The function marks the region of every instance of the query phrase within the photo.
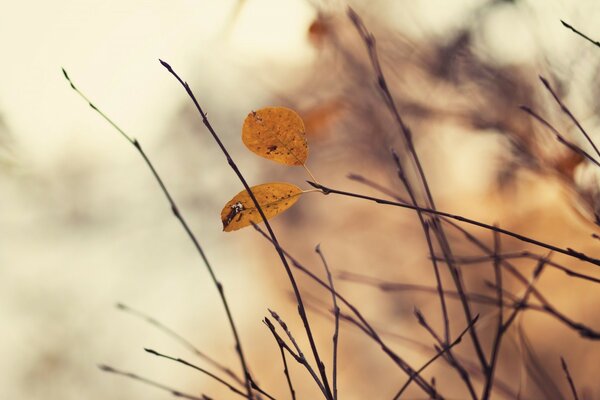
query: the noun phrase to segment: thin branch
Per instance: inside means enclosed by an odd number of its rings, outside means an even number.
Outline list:
[[[546,260],[550,258],[551,254],[550,254],[545,258],[540,260],[537,265],[533,273],[531,280],[522,297],[518,304],[526,304],[528,299],[531,294],[535,284],[542,272],[547,263],[546,264]],[[521,310],[521,307],[516,307],[512,312],[506,320],[502,327],[503,332],[507,331],[510,326],[515,319],[518,314]]]
[[[403,359],[392,350],[384,341],[356,307],[337,291],[333,289],[325,282],[305,267],[286,251],[281,249],[284,255],[289,258],[293,266],[308,276],[328,291],[335,291],[338,300],[350,309],[360,322],[356,322],[362,331],[379,345],[386,355],[388,355],[393,362],[409,376],[416,371]],[[419,376],[415,380],[416,384],[423,389],[423,391],[436,400],[442,398],[428,382]],[[255,224],[252,226],[266,239],[273,243],[271,238]]]
[[[488,255],[482,258],[474,257],[470,259],[464,258],[455,259],[462,264],[491,261],[494,257],[491,249],[475,236],[448,218],[442,217],[443,222],[448,224],[463,234],[468,241]],[[502,265],[514,276],[526,286],[529,282],[518,270],[514,265],[507,261],[508,259],[521,258],[541,259],[542,257],[527,251],[523,251],[516,253],[505,253],[500,256]],[[360,175],[354,174],[350,174],[347,178],[361,183],[369,187],[373,188],[403,204],[407,204],[407,201],[397,195],[389,189],[382,186]],[[600,283],[600,279],[584,274],[578,273],[551,260],[547,260],[547,265],[563,272],[568,276],[596,283]],[[549,305],[549,302],[534,288],[534,294],[544,305]],[[437,257],[438,261],[445,261],[444,257]],[[592,233],[592,236],[599,236]]]
[[[188,394],[149,379],[140,376],[130,372],[122,371],[106,365],[98,365],[99,369],[105,372],[125,377],[145,384],[162,390],[170,393],[174,397],[186,399],[191,400],[215,400],[203,394],[201,397]]]
[[[227,300],[226,299],[223,286],[218,279],[207,257],[198,240],[181,213],[172,196],[152,163],[142,148],[140,143],[136,139],[129,136],[115,123],[92,103],[74,84],[64,69],[62,69],[64,75],[73,90],[83,98],[90,106],[93,109],[119,132],[138,152],[143,159],[155,178],[167,200],[174,215],[179,221],[201,258],[214,284],[217,289],[227,316],[230,327],[234,337],[236,350],[239,358],[244,375],[248,400],[253,398],[249,380],[249,371],[242,348],[238,332]]]
[[[252,377],[250,377],[250,381],[252,388],[258,392],[259,393],[265,396],[269,399],[272,400],[277,400],[273,396],[268,393],[263,389],[254,381]]]
[[[562,20],[561,21],[562,25],[569,29],[578,35],[590,42],[596,46],[600,47],[600,42],[597,41],[592,39],[588,36],[584,34],[569,24]]]
[[[547,261],[548,266],[559,270],[569,276],[600,285],[600,279],[589,275],[579,273],[551,260]],[[521,259],[525,258],[529,259],[538,260],[538,261],[544,257],[526,250],[501,254],[500,257],[504,261],[512,259]],[[455,259],[465,265],[472,264],[476,264],[489,261],[493,258],[490,254],[485,256],[458,257]],[[437,256],[438,261],[444,261],[444,258]]]
[[[197,366],[183,359],[170,356],[160,353],[152,349],[144,348],[145,351],[150,354],[158,357],[168,359],[176,362],[201,372],[206,375],[230,389],[232,392],[246,398],[246,394],[238,389],[228,382],[203,368]]]
[[[463,337],[467,332],[468,330],[472,328],[479,318],[479,313],[475,318],[458,336],[454,341],[442,349],[438,349],[438,352],[415,373],[420,374],[430,365],[449,350],[461,342]],[[394,397],[394,400],[400,399],[400,397],[408,387],[413,380],[414,376],[411,376]]]
[[[115,306],[120,310],[134,316],[140,318],[154,327],[158,329],[177,341],[197,356],[229,376],[242,386],[245,382],[230,369],[201,351],[189,341],[182,336],[165,325],[163,323],[148,315],[132,308],[122,303],[119,303]]]
[[[547,313],[576,331],[583,337],[594,339],[600,338],[600,333],[595,331],[581,323],[575,322],[559,311],[534,287],[531,287],[532,294],[541,302],[542,306],[527,304],[529,308]],[[484,243],[475,236],[459,225],[451,220],[442,216],[442,220],[463,234],[468,241],[488,255],[482,258],[474,258],[470,260],[463,258],[457,260],[464,265],[473,262],[488,262],[495,258],[492,250]],[[540,261],[543,257],[532,253],[528,251],[524,251],[519,253],[500,255],[501,264],[509,273],[515,277],[525,286],[529,286],[529,280],[507,259],[516,258],[528,258]],[[349,178],[381,192],[402,203],[408,203],[389,189],[382,186],[362,176],[355,174],[350,174]],[[596,283],[600,283],[600,279],[573,271],[551,260],[546,260],[546,265],[559,270],[572,277],[589,281]],[[405,285],[392,283],[389,290],[394,290],[393,285]],[[445,261],[444,257],[438,257],[438,260]],[[449,291],[445,291],[449,296],[454,295]],[[387,290],[387,287],[381,286],[382,290]]]
[[[341,271],[337,278],[347,281],[367,285],[388,293],[393,292],[417,292],[422,293],[437,294],[437,288],[429,286],[415,284],[381,281],[367,276]],[[471,291],[468,295],[468,301],[491,306],[498,306],[498,298],[479,293],[472,293]],[[518,307],[544,312],[549,312],[544,306],[528,303],[518,305],[516,300],[511,302],[503,299],[503,307],[513,309]],[[443,291],[447,297],[452,299],[459,300],[459,295],[456,291],[448,290]],[[514,298],[514,295],[509,294],[503,289],[504,294]],[[496,289],[495,284],[492,288]]]
[[[575,124],[586,139],[595,151],[600,158],[600,151],[589,135],[577,119],[559,97],[550,84],[544,77],[540,76],[539,78],[545,87],[553,97],[562,110],[571,120]]]
[[[458,367],[454,366],[453,362],[457,363],[463,368],[464,374],[468,377],[470,373],[477,379],[484,382],[485,377],[479,366],[467,360],[451,354],[452,349],[449,349],[447,353],[443,355],[443,358],[452,368],[457,369]],[[387,336],[393,339],[397,339],[405,343],[409,343],[414,346],[421,349],[422,351],[431,352],[431,346],[421,341],[381,328],[376,328],[381,336]],[[514,399],[517,395],[511,390],[510,385],[496,378],[496,382],[494,386],[498,393],[503,395],[506,399]],[[368,335],[369,334],[361,323],[351,316],[341,311],[340,318],[341,322],[346,322]],[[312,299],[317,305],[306,304],[308,308],[325,317],[332,317],[330,312],[326,312],[322,309],[326,306],[315,299]],[[435,349],[443,348],[443,341],[438,341],[439,345],[434,347],[434,354],[438,351]],[[435,294],[437,293],[436,289],[432,287],[430,293]],[[490,297],[492,305],[496,303],[496,299]],[[473,397],[477,397],[473,388]],[[433,381],[430,385],[435,389]]]
[[[498,318],[496,331],[491,350],[489,367],[486,371],[486,380],[482,396],[482,400],[488,400],[491,394],[493,386],[495,371],[499,355],[502,339],[504,333],[503,326],[503,313],[504,309],[502,272],[501,265],[501,260],[499,256],[500,252],[500,238],[498,233],[494,230],[493,235],[494,242],[493,257],[493,266],[494,270],[498,312]]]
[[[321,361],[311,329],[307,314],[303,304],[301,294],[291,269],[283,253],[273,230],[265,215],[263,210],[243,175],[229,153],[209,121],[206,114],[201,107],[187,82],[184,82],[168,63],[160,59],[160,62],[175,78],[183,87],[195,106],[204,124],[223,153],[228,163],[248,193],[260,215],[271,238],[283,265],[293,289],[298,305],[298,311],[308,338],[313,355],[320,372],[322,382],[325,389],[325,396],[328,400],[332,400],[332,395],[325,372],[324,364]]]
[[[304,358],[306,358],[305,357],[301,349],[297,343],[297,342],[283,319],[274,311],[270,309],[268,309],[268,310],[271,315],[284,331],[296,350],[299,357]]]
[[[530,108],[526,106],[521,106],[520,109],[524,111],[553,132],[557,140],[568,148],[575,153],[587,159],[593,163],[600,168],[600,162],[580,147],[566,139],[558,130],[545,119],[535,112]]]
[[[296,396],[292,381],[289,372],[285,354],[284,349],[279,342],[277,342],[280,349],[283,364],[284,368],[284,373],[290,392],[291,398],[292,400],[296,400]]]
[[[453,353],[451,349],[447,349],[445,358],[451,367],[456,370],[460,377],[463,381],[472,399],[477,400],[478,398],[471,380],[469,372],[462,364]],[[445,348],[449,345],[438,335],[427,321],[421,311],[415,308],[414,313],[419,323],[437,342],[436,350],[439,349]],[[459,300],[463,300],[462,296],[458,295]],[[485,370],[481,370],[482,375],[485,375]]]
[[[431,260],[438,289],[438,291],[444,324],[444,340],[447,345],[450,341],[451,334],[450,329],[450,323],[444,295],[443,285],[437,262],[438,261],[432,258]],[[392,155],[396,165],[398,176],[403,183],[409,195],[412,205],[418,206],[417,200],[409,180],[407,178],[398,155],[392,150]],[[432,240],[430,232],[431,226],[429,222],[425,220],[425,217],[421,211],[417,209],[417,215],[424,233],[430,257],[435,254]],[[444,254],[447,258],[447,262],[451,257],[451,255],[444,251]],[[451,263],[447,263],[449,268],[453,268]]]
[[[338,307],[336,294],[332,276],[330,269],[319,244],[316,246],[315,250],[321,259],[325,269],[331,291],[333,305],[334,321],[335,326],[332,340],[333,342],[332,380],[333,392],[333,396],[334,400],[337,400],[337,377],[338,355],[339,333],[339,328],[340,308]]]
[[[575,258],[587,262],[596,266],[600,266],[600,260],[587,255],[571,248],[564,249],[554,245],[548,244],[532,238],[501,228],[458,215],[422,207],[418,207],[408,204],[397,202],[360,194],[335,189],[313,182],[307,181],[310,185],[320,190],[324,195],[335,194],[374,202],[380,204],[388,205],[407,209],[420,210],[426,213],[432,214],[444,217],[503,234],[503,235],[512,237],[520,241],[527,243]]]
[[[275,330],[275,328],[271,322],[266,317],[264,322],[270,330],[281,353],[281,359],[283,363],[283,373],[290,389],[290,393],[292,400],[296,400],[296,392],[292,383],[292,379],[290,376],[290,372],[287,365],[287,361],[285,355],[285,347],[288,347],[279,336]],[[297,360],[294,354],[292,357]]]
[[[410,156],[425,193],[429,208],[435,210],[436,206],[423,168],[412,138],[412,133],[402,118],[386,80],[378,54],[375,37],[367,28],[360,17],[350,6],[347,11],[349,17],[364,42],[377,79],[377,83],[386,105],[396,122],[402,138]],[[432,227],[442,251],[449,261],[447,265],[457,290],[461,295],[461,301],[467,324],[473,319],[472,311],[464,295],[464,287],[458,267],[451,260],[453,259],[451,247],[437,215],[432,214]],[[476,330],[472,328],[469,332],[471,338],[482,369],[486,369],[488,365]],[[414,202],[415,211],[418,204]]]
[[[579,400],[579,399],[575,385],[570,373],[566,362],[564,358],[561,355],[561,362],[562,368],[568,381],[574,400]]]
[[[277,332],[275,326],[267,317],[262,320],[269,329],[276,340],[280,347],[284,349],[294,358],[296,362],[302,365],[309,373],[320,389],[324,396],[327,396],[325,388],[314,370],[303,354],[287,327],[286,324],[277,317],[276,319],[284,331],[296,349],[297,353],[295,353],[285,341],[281,337]]]

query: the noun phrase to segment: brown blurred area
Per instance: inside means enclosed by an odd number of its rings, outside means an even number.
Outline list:
[[[242,146],[239,129],[248,111],[267,105],[283,105],[297,110],[305,120],[310,148],[308,166],[323,185],[388,198],[346,176],[357,173],[406,198],[389,149],[408,159],[397,126],[383,102],[363,41],[346,15],[346,5],[336,1],[240,1],[161,4],[157,2],[75,4],[66,0],[49,14],[57,20],[53,24],[36,16],[28,23],[49,32],[39,40],[23,33],[21,45],[6,41],[12,60],[0,81],[0,229],[0,370],[0,398],[25,399],[170,398],[168,393],[97,370],[100,363],[144,376],[194,395],[202,393],[217,399],[234,397],[229,390],[190,369],[144,353],[145,346],[210,368],[184,347],[142,320],[114,309],[120,301],[159,320],[237,372],[239,367],[222,306],[201,262],[141,159],[125,141],[71,92],[59,71],[62,65],[96,104],[143,144],[199,238],[226,290],[253,375],[278,400],[289,396],[277,345],[261,321],[272,308],[284,318],[306,354],[310,354],[287,279],[272,247],[251,228],[228,234],[221,232],[220,209],[241,187],[181,89],[155,60],[160,57],[170,62],[191,84],[210,119],[251,184],[287,180],[308,189],[306,172],[299,168],[285,168],[257,158]],[[542,114],[574,143],[594,153],[537,78],[546,77],[594,139],[598,130],[598,66],[600,50],[561,26],[562,18],[597,39],[598,6],[592,1],[403,1],[381,1],[351,4],[375,36],[387,83],[414,139],[438,208],[508,229],[539,240],[599,257],[596,223],[598,183],[596,167],[570,151],[518,107],[524,104]],[[326,274],[313,248],[320,243],[334,274],[336,288],[356,305],[396,352],[417,368],[434,355],[433,341],[412,313],[418,307],[437,331],[443,329],[438,296],[430,293],[384,291],[360,281],[436,286],[422,229],[414,212],[348,198],[310,193],[272,223],[283,246],[322,279]],[[596,377],[600,360],[598,342],[584,338],[556,318],[533,310],[524,310],[505,336],[496,373],[500,388],[490,398],[569,399],[571,395],[559,359],[565,357],[582,400],[599,398]],[[341,322],[338,389],[343,399],[390,399],[408,378],[373,342],[351,324]],[[535,285],[556,308],[574,321],[600,331],[600,287],[547,267]],[[330,294],[297,273],[324,361],[330,371],[332,323]],[[439,359],[424,373],[448,399],[467,399],[467,393],[455,370]],[[492,262],[461,265],[468,292],[494,296]],[[472,303],[486,352],[490,351],[497,314],[495,307]],[[301,367],[293,363],[290,368],[299,398],[319,398],[318,389]],[[454,254],[461,259],[483,255],[456,230],[447,229]],[[551,259],[577,272],[600,277],[594,266],[557,254]],[[502,236],[500,249],[507,253],[528,250],[544,256],[548,252]],[[467,324],[457,300],[448,299],[453,336]],[[471,341],[467,336],[453,351],[467,362],[477,362]],[[504,290],[520,298],[525,286],[505,273]],[[537,261],[520,259],[510,261],[529,279]],[[492,232],[465,226],[477,238],[492,248]],[[440,262],[444,284],[451,289],[449,270]],[[423,393],[411,386],[405,398],[423,398]],[[25,8],[14,5],[15,17],[25,18]],[[479,393],[483,384],[475,371],[472,378]]]

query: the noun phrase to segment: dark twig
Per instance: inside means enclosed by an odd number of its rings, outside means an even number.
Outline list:
[[[334,400],[337,400],[337,377],[338,355],[339,331],[339,327],[340,309],[337,303],[337,298],[332,276],[330,269],[319,244],[316,246],[315,250],[321,259],[324,266],[331,291],[333,305],[334,323],[333,346],[332,376],[333,396]]]
[[[422,293],[437,294],[437,288],[428,286],[413,284],[378,281],[370,277],[346,272],[342,271],[338,277],[340,279],[370,286],[388,293],[393,292],[417,292]],[[525,303],[521,303],[519,298],[513,301],[503,300],[503,307],[507,309],[514,309],[518,308],[537,311],[554,317],[562,321],[562,317],[556,317],[552,310],[543,305],[533,304],[529,302]],[[478,293],[468,293],[468,300],[471,302],[498,307],[498,298]],[[456,291],[445,290],[445,295],[451,299],[460,300],[459,295]],[[517,297],[503,289],[503,294],[510,298]],[[493,290],[498,288],[494,285],[492,285]]]
[[[452,368],[456,369],[463,368],[464,373],[468,378],[470,373],[477,379],[483,382],[485,378],[484,373],[480,370],[479,366],[465,359],[462,359],[455,355],[451,355],[451,348],[442,357]],[[404,343],[409,343],[422,351],[431,352],[432,350],[431,346],[421,341],[381,328],[376,328],[380,335],[400,340]],[[494,387],[498,393],[509,399],[514,399],[516,396],[515,392],[511,389],[509,384],[497,379],[496,380]],[[348,314],[340,312],[340,320],[349,324],[368,335],[369,334],[361,323]],[[332,317],[330,312],[326,312],[322,309],[326,307],[315,299],[311,299],[316,303],[321,305],[313,305],[309,302],[307,305],[308,308],[325,317]],[[443,343],[439,337],[440,341],[436,340],[440,345],[433,347],[434,355],[438,351],[435,349],[443,348]],[[429,287],[427,293],[437,294],[437,288]],[[496,298],[489,297],[489,304],[496,304]],[[455,366],[453,362],[459,363],[459,367]],[[477,398],[473,388],[472,395]],[[430,384],[435,388],[433,382]],[[458,295],[455,295],[456,299],[458,299]]]
[[[529,304],[526,307],[549,314],[576,331],[582,336],[587,338],[596,339],[600,338],[600,332],[597,332],[581,323],[575,322],[555,308],[535,287],[531,287],[532,293],[539,301],[543,305],[540,306]],[[488,262],[496,258],[492,250],[478,238],[456,223],[449,219],[442,217],[442,220],[463,234],[468,241],[488,255],[484,257],[475,257],[470,259],[462,258],[458,260],[462,265],[475,262]],[[529,286],[529,281],[508,259],[525,258],[534,259],[540,261],[543,257],[527,251],[517,253],[507,254],[500,254],[501,264],[509,273],[515,277],[525,286]],[[402,203],[407,202],[390,190],[366,178],[356,174],[350,174],[349,178],[381,192]],[[589,281],[596,283],[600,283],[600,279],[573,271],[551,260],[546,260],[546,265],[559,270],[572,277]],[[404,284],[398,284],[380,281],[379,285],[382,290],[397,290],[393,286],[398,285],[398,290],[411,290],[413,289],[403,289]],[[457,295],[449,291],[444,292],[450,296]],[[438,257],[438,260],[445,261],[445,257]],[[472,294],[470,298],[475,298]]]
[[[424,370],[441,356],[453,347],[460,343],[463,337],[472,326],[478,321],[479,315],[476,315],[474,320],[469,323],[467,327],[462,331],[454,341],[445,347],[441,349],[437,348],[437,353],[419,369],[416,373],[421,374]],[[400,399],[400,397],[408,387],[413,380],[414,376],[411,376],[394,397],[394,400]]]
[[[373,68],[377,79],[377,83],[389,111],[397,123],[402,138],[407,149],[422,185],[430,209],[436,210],[435,202],[419,157],[414,145],[411,131],[405,123],[399,111],[385,78],[378,54],[375,37],[366,27],[361,18],[352,8],[348,8],[348,15],[365,44]],[[465,290],[463,285],[458,266],[453,264],[453,259],[451,247],[437,214],[432,214],[432,227],[442,251],[448,260],[448,267],[457,290],[461,295],[461,302],[467,323],[473,320],[472,310],[464,295]],[[470,329],[469,333],[471,338],[482,369],[486,369],[488,365],[476,329]],[[415,210],[419,211],[416,201],[413,205]],[[450,336],[447,330],[446,335]]]
[[[526,304],[533,290],[535,284],[542,272],[547,263],[546,264],[546,260],[550,258],[551,254],[550,254],[545,258],[539,260],[537,265],[533,273],[531,280],[522,297],[518,304]],[[510,326],[522,308],[517,306],[508,317],[502,327],[503,332],[507,331]]]
[[[541,76],[539,78],[545,87],[553,97],[557,103],[560,107],[562,112],[566,114],[577,127],[592,147],[598,156],[600,157],[600,151],[595,144],[589,135],[583,127],[578,120],[572,113],[569,109],[559,97],[555,91],[551,86],[548,80]]]
[[[589,275],[579,273],[551,260],[548,260],[547,265],[560,271],[571,277],[576,278],[600,285],[600,279]],[[526,250],[520,251],[500,254],[500,258],[504,261],[514,259],[521,259],[525,258],[529,259],[538,260],[538,261],[544,257]],[[455,259],[465,265],[472,264],[476,264],[489,261],[493,258],[490,254],[486,256],[458,257]],[[444,258],[438,256],[438,261],[444,261]]]
[[[579,399],[575,385],[568,368],[568,366],[564,358],[561,355],[561,362],[562,368],[568,381],[574,400],[579,400]]]
[[[64,68],[62,72],[73,90],[83,98],[89,105],[93,109],[111,125],[136,149],[147,165],[168,201],[173,214],[179,221],[204,263],[213,283],[217,289],[228,319],[229,324],[234,337],[236,350],[239,357],[242,369],[244,374],[247,396],[248,400],[253,398],[249,378],[249,371],[242,348],[238,332],[227,300],[226,299],[223,286],[218,279],[207,257],[198,240],[181,213],[172,196],[152,163],[137,140],[128,135],[106,115],[93,104],[73,83]]]
[[[438,261],[432,258],[431,260],[438,290],[442,314],[442,318],[444,322],[444,340],[447,345],[450,341],[450,324],[444,294],[443,285],[437,262]],[[411,184],[405,173],[398,155],[392,150],[392,155],[396,166],[398,176],[403,183],[409,195],[412,205],[418,206],[417,199]],[[417,210],[417,215],[425,236],[428,249],[430,256],[435,255],[432,239],[430,232],[431,227],[430,222],[426,221],[423,213],[419,210]],[[452,269],[452,264],[448,261],[452,256],[446,252],[443,253],[447,257],[447,264]]]
[[[272,400],[276,400],[273,396],[268,393],[263,389],[254,381],[252,377],[250,377],[250,381],[252,388],[258,392],[259,393],[265,396],[269,399]]]
[[[289,258],[293,266],[308,276],[328,291],[335,291],[336,298],[350,309],[354,315],[358,318],[357,325],[365,334],[377,343],[388,357],[402,370],[409,376],[416,371],[403,359],[392,350],[384,341],[356,307],[337,291],[333,289],[325,282],[300,263],[285,250],[281,249],[284,255]],[[420,387],[431,397],[437,400],[442,398],[426,380],[418,375],[414,382]],[[273,243],[271,238],[255,224],[252,226],[266,239]]]
[[[474,235],[448,218],[442,217],[442,220],[463,234],[468,241],[472,243],[488,255],[483,257],[461,258],[457,258],[457,261],[463,264],[483,262],[494,260],[493,251]],[[508,259],[529,258],[538,260],[543,257],[532,253],[528,251],[523,251],[515,253],[505,253],[500,255],[502,265],[514,276],[526,286],[528,281],[518,270],[514,265],[507,261]],[[375,189],[395,199],[402,204],[407,204],[407,201],[397,195],[390,190],[366,178],[356,174],[352,174],[347,177],[353,180]],[[563,272],[568,276],[596,283],[600,283],[600,279],[584,274],[578,273],[551,260],[547,260],[547,265]],[[534,288],[534,295],[544,304],[550,306],[548,301]],[[437,257],[438,261],[447,261],[442,257]]]
[[[452,352],[451,348],[448,348],[445,353],[446,357],[445,358],[451,367],[456,370],[459,376],[464,383],[472,399],[477,400],[477,396],[473,385],[471,379],[470,373],[457,358]],[[438,352],[442,349],[448,347],[448,343],[445,343],[442,338],[438,335],[427,321],[421,311],[415,308],[414,313],[419,323],[434,339],[439,344],[435,347]],[[457,298],[463,302],[463,297],[459,294]],[[485,370],[481,370],[482,375],[485,375]]]
[[[531,287],[532,294],[543,304],[541,306],[531,305],[520,307],[523,308],[528,308],[547,313],[560,321],[578,333],[583,337],[589,339],[596,340],[600,339],[600,332],[597,331],[589,327],[582,323],[574,321],[570,318],[556,309],[535,287]],[[536,255],[532,255],[528,258],[540,261],[544,260],[544,257]],[[545,266],[551,266],[557,264],[550,260],[545,260]],[[464,260],[468,263],[470,260]]]
[[[229,153],[209,121],[206,114],[201,107],[187,82],[183,81],[170,65],[161,59],[160,62],[175,78],[183,87],[195,106],[204,124],[223,153],[228,163],[246,190],[252,200],[262,219],[287,274],[295,295],[298,306],[298,311],[306,332],[314,358],[319,369],[322,382],[325,389],[325,395],[326,399],[331,400],[332,396],[324,366],[320,358],[302,299],[302,297],[292,271],[283,253],[273,230],[265,215],[263,210],[243,175]]]
[[[218,382],[224,385],[228,388],[233,392],[243,397],[247,397],[245,393],[238,389],[228,382],[207,370],[191,363],[183,359],[170,356],[160,353],[152,349],[144,348],[146,352],[155,356],[171,360],[186,366],[194,369],[208,376]]]
[[[230,369],[204,353],[201,351],[189,341],[173,330],[154,318],[149,316],[122,303],[119,303],[115,306],[120,310],[140,318],[156,328],[160,330],[177,341],[197,356],[223,372],[233,379],[239,384],[243,385],[245,382]]]
[[[497,294],[498,319],[496,331],[491,350],[489,367],[486,371],[486,380],[482,396],[482,400],[488,400],[491,394],[493,386],[495,371],[499,355],[504,330],[503,329],[503,313],[504,309],[503,290],[503,285],[500,254],[500,238],[498,233],[494,230],[493,235],[494,241],[493,258],[493,264],[495,279],[495,285],[497,290]]]
[[[297,342],[283,319],[274,311],[270,309],[268,309],[268,310],[271,315],[284,331],[286,334],[288,338],[296,350],[298,356],[305,359],[305,357],[301,349],[297,343]]]
[[[520,109],[530,115],[539,122],[545,126],[553,132],[557,140],[568,148],[575,153],[587,159],[596,165],[596,166],[600,167],[600,162],[598,161],[583,149],[575,144],[566,139],[558,130],[545,119],[528,107],[526,106],[521,106]]]
[[[99,365],[98,367],[104,372],[113,374],[123,376],[128,378],[168,392],[174,397],[186,399],[191,400],[215,400],[205,395],[201,395],[201,397],[196,396],[184,393],[178,390],[174,389],[170,387],[154,381],[129,372],[122,371],[106,365]]]
[[[584,34],[569,24],[562,20],[561,21],[562,25],[569,29],[578,35],[590,42],[596,46],[600,47],[600,42],[597,41],[592,39],[588,36]]]
[[[290,392],[291,398],[292,400],[296,400],[295,390],[294,389],[292,381],[290,376],[286,358],[284,350],[284,348],[277,342],[280,349],[283,364],[284,368],[284,373]]]
[[[570,248],[564,249],[554,245],[548,244],[532,238],[501,228],[458,215],[453,214],[428,208],[418,207],[409,204],[397,202],[351,192],[334,189],[311,181],[306,181],[312,186],[318,189],[325,195],[334,194],[366,200],[381,204],[414,210],[418,209],[426,213],[433,214],[469,224],[475,226],[500,233],[504,235],[512,237],[520,241],[534,245],[552,251],[566,255],[570,257],[585,261],[596,266],[600,266],[600,260],[589,256],[583,253]]]
[[[325,389],[317,374],[307,360],[288,329],[285,323],[277,315],[276,319],[292,343],[296,350],[296,352],[285,342],[277,332],[275,326],[267,317],[262,320],[269,329],[280,347],[285,350],[294,358],[296,362],[302,365],[309,373],[315,382],[316,382],[324,396],[327,396]],[[271,310],[272,316],[274,314]]]

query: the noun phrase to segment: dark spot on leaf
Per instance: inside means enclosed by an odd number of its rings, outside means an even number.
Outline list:
[[[242,203],[238,201],[234,204],[230,206],[230,211],[226,218],[222,221],[223,223],[223,227],[226,228],[231,222],[235,216],[239,214],[239,217],[237,221],[239,222],[242,216],[241,212],[245,209]]]

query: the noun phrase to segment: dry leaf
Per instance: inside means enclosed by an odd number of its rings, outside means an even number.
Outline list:
[[[245,119],[242,130],[242,139],[245,145],[253,152],[263,157],[285,165],[304,165],[308,156],[308,148],[304,124],[300,116],[293,110],[283,107],[267,107],[251,112]]]
[[[292,184],[286,183],[266,183],[251,188],[267,219],[270,219],[292,206],[303,192],[300,188]],[[243,190],[226,204],[221,213],[221,218],[223,225],[223,230],[226,232],[234,231],[247,226],[251,225],[251,222],[257,223],[262,222],[261,216],[253,201],[246,190]]]

